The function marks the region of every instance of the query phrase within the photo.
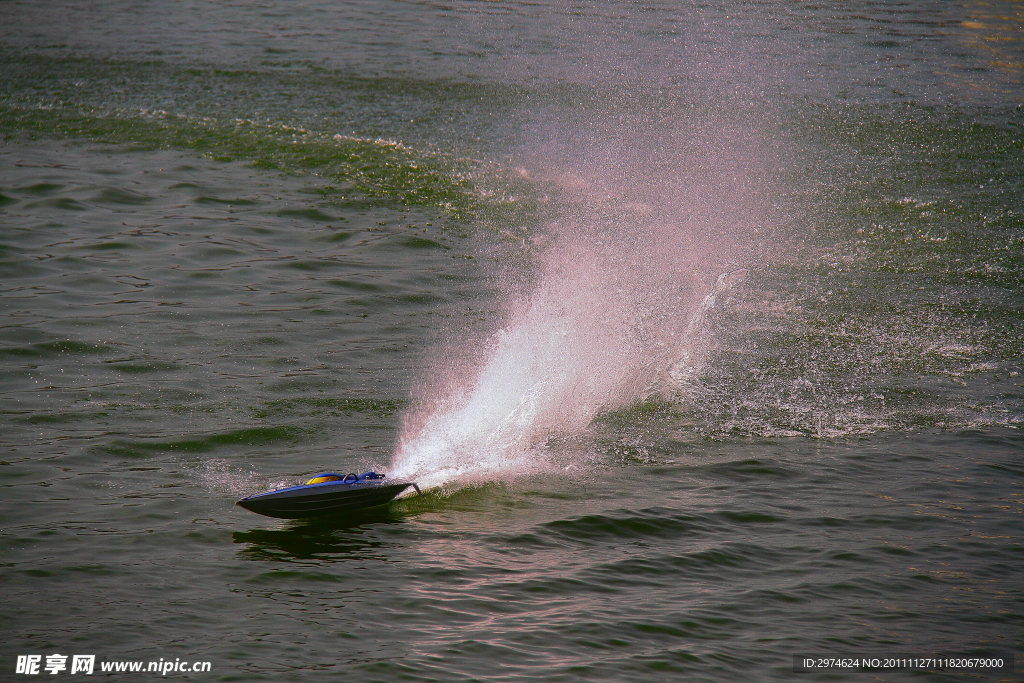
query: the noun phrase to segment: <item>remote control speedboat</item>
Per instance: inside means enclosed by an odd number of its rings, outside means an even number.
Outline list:
[[[413,482],[388,482],[385,475],[371,472],[358,475],[353,473],[342,475],[331,473],[320,474],[301,485],[284,488],[258,494],[237,501],[237,505],[256,513],[276,518],[295,519],[328,515],[387,504],[411,486],[420,494],[420,488]]]

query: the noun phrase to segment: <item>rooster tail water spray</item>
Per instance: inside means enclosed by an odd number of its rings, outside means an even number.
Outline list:
[[[743,277],[749,232],[764,218],[758,207],[759,195],[751,178],[753,153],[741,154],[742,136],[730,138],[723,132],[697,140],[707,121],[698,129],[662,129],[659,137],[647,129],[632,146],[624,129],[610,126],[620,136],[610,148],[611,136],[574,147],[560,145],[561,160],[534,156],[532,176],[559,188],[559,216],[543,228],[540,241],[546,245],[535,263],[536,285],[527,295],[506,302],[509,314],[501,328],[457,354],[476,363],[428,384],[405,419],[392,469],[393,475],[431,487],[454,481],[468,483],[507,478],[546,467],[542,444],[551,436],[578,433],[601,411],[619,408],[658,393],[684,396],[699,374],[701,352],[695,341],[707,315]]]

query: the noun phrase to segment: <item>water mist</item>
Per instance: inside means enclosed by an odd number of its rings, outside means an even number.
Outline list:
[[[579,433],[601,411],[620,408],[658,394],[680,396],[698,373],[701,353],[694,343],[701,324],[721,293],[742,279],[746,237],[761,220],[754,159],[747,138],[726,125],[711,126],[706,118],[693,125],[675,118],[668,124],[618,118],[611,123],[588,126],[588,137],[550,127],[535,147],[544,153],[526,157],[529,174],[540,183],[557,186],[558,216],[543,228],[535,288],[526,296],[507,302],[510,312],[501,328],[479,341],[468,357],[477,359],[475,366],[425,386],[416,407],[406,415],[390,475],[419,482],[424,487],[505,479],[551,467],[542,445],[552,436]]]

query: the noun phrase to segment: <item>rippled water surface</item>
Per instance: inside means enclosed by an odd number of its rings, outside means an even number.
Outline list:
[[[1024,10],[1019,2],[701,3],[324,2],[36,3],[0,2],[0,614],[0,666],[14,679],[17,655],[94,654],[98,661],[209,660],[212,671],[168,676],[225,681],[559,681],[1018,680],[1020,673],[908,672],[793,673],[793,655],[987,655],[1024,656],[1024,458],[1024,165]],[[375,469],[423,482],[425,494],[345,517],[283,523],[235,507],[237,498],[325,472]]]

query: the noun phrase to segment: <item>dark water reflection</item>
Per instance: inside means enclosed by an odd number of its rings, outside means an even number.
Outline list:
[[[236,553],[239,558],[258,561],[307,563],[338,562],[348,559],[386,559],[385,554],[372,552],[385,547],[388,543],[366,533],[369,525],[382,525],[401,524],[405,521],[406,515],[385,509],[360,513],[351,513],[342,518],[288,522],[286,528],[276,529],[257,528],[232,533],[232,542],[247,545]]]

